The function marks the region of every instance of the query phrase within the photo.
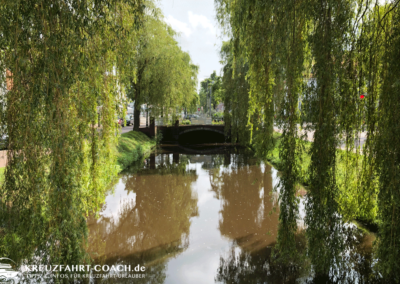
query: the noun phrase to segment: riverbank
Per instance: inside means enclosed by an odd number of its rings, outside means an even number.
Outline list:
[[[128,131],[130,132],[123,133],[119,139],[119,142],[117,146],[117,164],[119,168],[119,172],[123,171],[126,168],[131,164],[139,159],[143,156],[149,154],[156,145],[155,140],[148,137],[144,134],[140,132],[136,131]],[[4,180],[4,175],[5,167],[0,167],[0,185]]]
[[[346,221],[356,220],[365,226],[375,231],[378,226],[379,221],[377,217],[377,188],[374,195],[369,196],[365,196],[365,193],[360,190],[360,185],[358,182],[358,177],[361,173],[362,169],[362,155],[352,153],[348,153],[344,150],[338,148],[337,157],[337,171],[336,179],[339,190],[338,202],[340,212]],[[307,189],[309,182],[309,173],[308,169],[311,161],[311,157],[309,153],[313,142],[307,141],[302,141],[304,148],[300,161],[300,172],[299,183]],[[282,161],[279,156],[280,141],[282,134],[274,131],[273,135],[274,147],[266,157],[269,163],[275,167],[279,171],[282,166]],[[350,163],[350,159],[352,164],[346,166],[346,162]]]
[[[4,179],[4,175],[5,167],[1,168],[0,169],[0,185],[3,183]]]
[[[128,131],[130,132],[123,133],[119,139],[117,147],[117,163],[119,167],[119,173],[125,169],[134,162],[141,158],[143,156],[149,154],[156,145],[156,141],[150,138],[141,132],[135,131]]]

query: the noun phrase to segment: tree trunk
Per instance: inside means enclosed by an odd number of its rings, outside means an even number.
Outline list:
[[[134,128],[132,129],[137,130],[138,130],[140,125],[140,105],[138,109],[136,105],[135,104],[134,113]]]

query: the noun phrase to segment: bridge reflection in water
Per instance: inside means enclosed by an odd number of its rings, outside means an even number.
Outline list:
[[[166,149],[158,149],[143,163],[137,165],[122,174],[118,183],[108,194],[102,210],[98,218],[94,216],[88,220],[89,232],[89,252],[97,263],[112,265],[120,264],[136,266],[138,264],[146,266],[146,277],[133,283],[189,283],[193,284],[214,283],[304,283],[307,278],[313,283],[327,283],[327,279],[320,281],[314,279],[308,262],[303,259],[296,259],[286,265],[274,263],[271,253],[276,241],[279,219],[279,190],[275,189],[279,181],[278,173],[273,167],[259,162],[244,150],[238,151],[226,148],[212,149],[200,147],[196,150],[180,146]],[[372,261],[371,254],[372,238],[357,239],[352,250],[348,252],[352,264],[347,277],[360,279],[369,273]],[[301,220],[298,222],[300,229],[296,237],[299,251],[304,251],[306,243]],[[109,283],[131,283],[131,279],[108,279]],[[303,203],[300,207],[300,216],[304,216]]]

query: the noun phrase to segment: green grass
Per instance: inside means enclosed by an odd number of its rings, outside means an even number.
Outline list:
[[[280,141],[283,134],[276,132],[273,133],[274,148],[270,152],[267,157],[267,160],[278,170],[280,170],[282,165],[282,161],[279,156]],[[301,171],[300,182],[303,186],[307,186],[308,184],[308,177],[307,172],[310,162],[310,156],[308,153],[311,147],[312,143],[313,142],[303,141],[305,147],[305,151],[303,151],[301,158]]]
[[[354,153],[348,153],[344,150],[338,149],[337,154],[336,180],[339,190],[338,202],[341,214],[348,220],[359,220],[369,225],[374,226],[380,221],[377,218],[377,193],[370,195],[361,192],[358,182],[358,176],[362,169],[362,155]],[[310,150],[313,142],[303,141],[305,148],[302,153],[300,165],[301,167],[301,173],[299,179],[299,183],[307,188],[309,184],[309,174],[308,169],[311,161]],[[277,170],[280,170],[282,166],[282,161],[279,156],[279,151],[282,134],[274,131],[273,137],[274,143],[274,147],[270,152],[266,158]],[[345,161],[346,163],[345,155],[349,159],[353,160],[352,165],[346,167]],[[345,180],[347,167],[347,181]]]
[[[121,171],[126,168],[134,162],[138,160],[143,156],[149,153],[156,144],[155,140],[150,138],[144,134],[140,132],[136,131],[131,131],[121,135],[117,148],[118,153],[117,156],[117,161]]]
[[[4,179],[4,175],[5,167],[1,168],[0,169],[0,185],[3,183]]]

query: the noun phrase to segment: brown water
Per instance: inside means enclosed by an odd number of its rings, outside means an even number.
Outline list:
[[[129,264],[133,267],[138,264],[146,266],[145,279],[108,279],[114,283],[189,283],[194,284],[207,283],[284,283],[327,282],[313,279],[309,264],[305,260],[294,270],[271,262],[271,250],[276,242],[279,212],[278,198],[280,190],[274,190],[279,180],[278,172],[270,165],[260,164],[248,154],[229,151],[202,151],[208,154],[196,154],[187,150],[180,154],[175,151],[159,150],[143,163],[120,175],[119,181],[109,192],[102,210],[97,218],[93,217],[88,220],[89,232],[89,250],[96,263],[110,265]],[[365,257],[369,262],[362,261],[366,276],[370,271],[371,235],[357,238],[358,249],[347,253],[350,258]],[[303,231],[304,203],[301,197],[298,240],[299,248],[305,247],[306,242]],[[351,272],[359,279],[359,269],[352,267]],[[299,189],[299,196],[304,195],[304,190]]]

